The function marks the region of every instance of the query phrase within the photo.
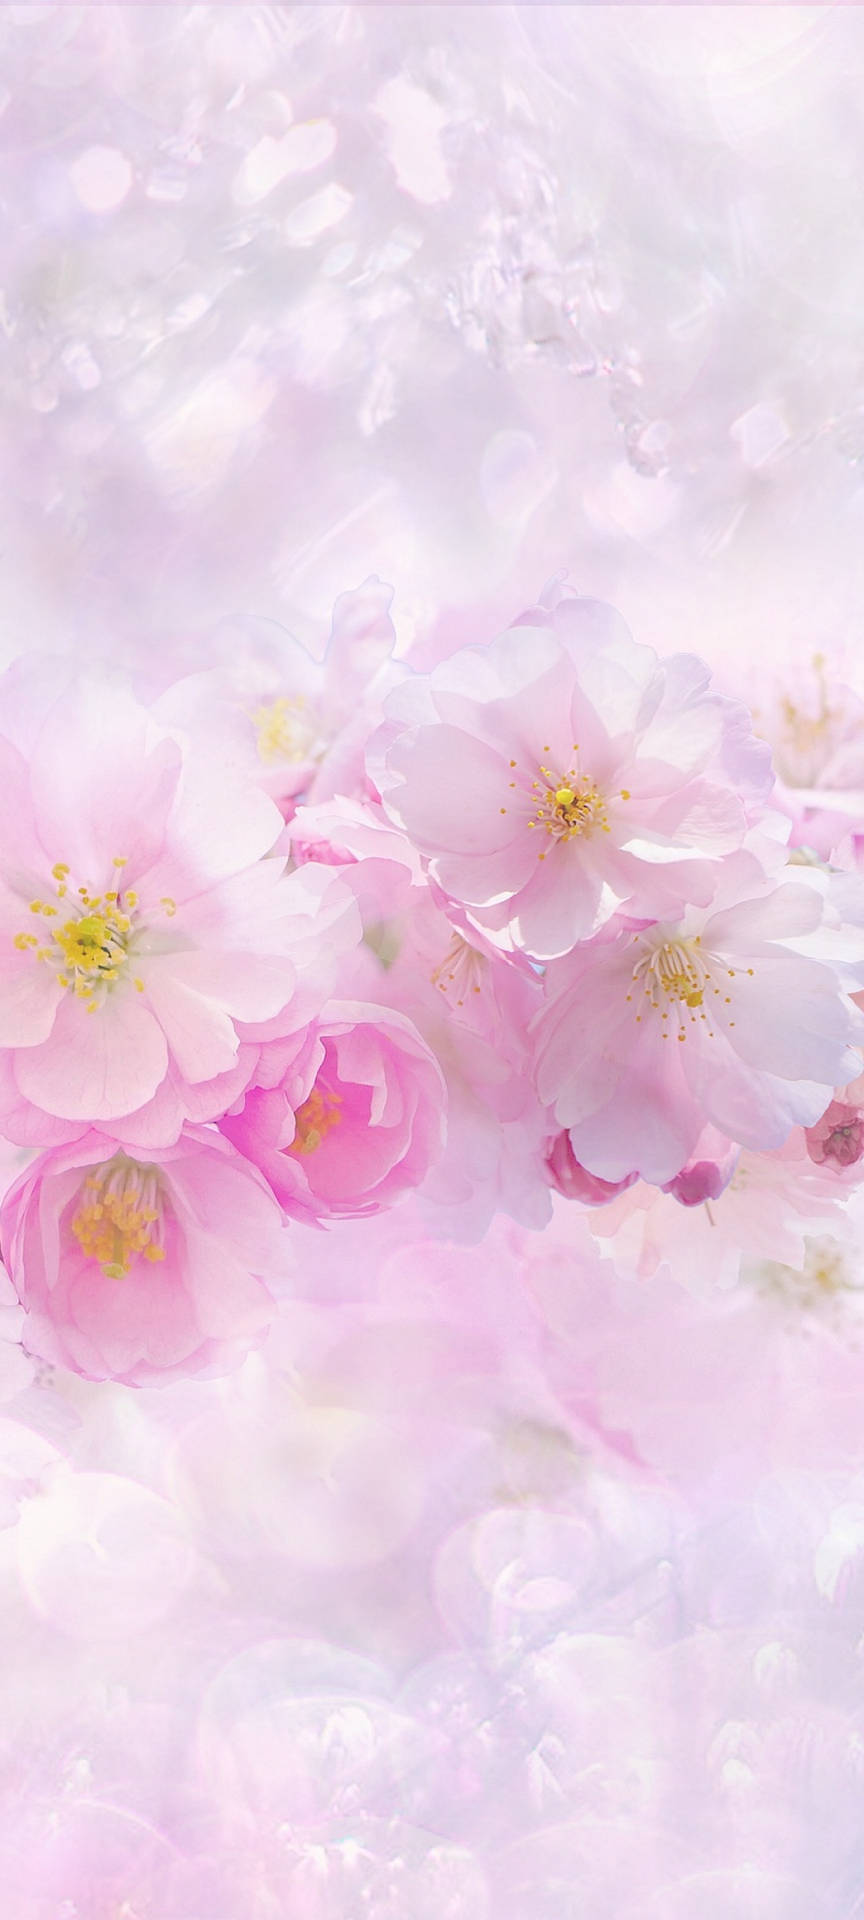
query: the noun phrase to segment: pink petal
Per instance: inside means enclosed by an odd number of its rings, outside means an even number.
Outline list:
[[[149,864],[162,842],[179,777],[180,753],[173,741],[158,738],[145,711],[126,694],[99,681],[79,681],[63,702],[52,706],[37,741],[32,760],[31,777],[38,831],[50,864],[63,860],[71,866],[77,883],[98,891],[109,883],[114,856],[127,858],[127,880]]]
[[[405,784],[392,789],[387,798],[388,808],[399,818],[418,846],[428,854],[443,851],[475,856],[492,853],[507,846],[514,838],[514,817],[505,811],[510,795],[506,757],[474,737],[450,725],[423,727],[393,743],[388,756],[388,768],[404,777]]]
[[[137,993],[122,989],[110,995],[96,1013],[88,1013],[83,1002],[67,992],[59,1008],[50,1040],[16,1055],[16,1080],[23,1096],[48,1112],[64,1118],[96,1121],[128,1114],[150,1099],[167,1071],[168,1051],[162,1030]]]

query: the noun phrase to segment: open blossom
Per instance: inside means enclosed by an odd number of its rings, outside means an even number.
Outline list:
[[[736,1285],[744,1262],[780,1261],[795,1269],[804,1262],[808,1236],[843,1229],[844,1185],[831,1165],[816,1166],[806,1154],[803,1130],[795,1128],[782,1148],[765,1152],[742,1150],[731,1178],[719,1197],[701,1205],[682,1207],[673,1194],[641,1181],[592,1215],[591,1228],[601,1242],[606,1242],[617,1267],[646,1280],[666,1268],[678,1285],[706,1294]]]
[[[0,1209],[0,1240],[7,1268],[26,1315],[24,1338],[28,1351],[93,1379],[116,1379],[132,1385],[151,1384],[199,1370],[220,1372],[236,1362],[270,1322],[273,1305],[263,1279],[278,1258],[281,1228],[278,1210],[262,1177],[215,1132],[193,1126],[173,1145],[137,1158],[93,1131],[39,1156],[11,1188]]]
[[[186,677],[169,688],[157,702],[157,715],[167,724],[180,723],[244,771],[247,778],[272,797],[286,818],[291,818],[299,795],[326,797],[364,787],[363,751],[371,720],[366,705],[393,652],[395,633],[389,612],[393,590],[373,575],[355,589],[341,594],[335,602],[328,644],[320,660],[274,621],[257,621],[223,628],[214,637],[214,649],[231,654],[227,663]]]
[[[73,1124],[124,1125],[130,1115],[147,1114],[143,1139],[175,1139],[185,1118],[214,1118],[249,1078],[255,1055],[241,1055],[242,1045],[279,1017],[290,1026],[307,1016],[298,992],[305,954],[317,975],[322,960],[309,952],[309,921],[320,918],[316,947],[352,945],[360,933],[354,903],[334,874],[285,875],[281,858],[265,858],[281,830],[281,816],[266,796],[155,723],[145,709],[112,686],[77,678],[69,681],[37,662],[12,669],[0,685],[0,738],[4,803],[0,880],[0,1040],[4,1053],[1,1104],[11,1117],[21,1108]],[[317,1009],[329,989],[323,974],[309,1005]],[[51,1138],[32,1127],[18,1138]]]
[[[683,655],[661,662],[651,648],[637,645],[612,611],[575,599],[562,602],[549,625],[523,625],[503,634],[486,647],[465,647],[427,676],[416,676],[394,689],[384,706],[386,718],[368,762],[387,809],[424,856],[434,883],[499,943],[544,959],[559,956],[598,930],[624,903],[634,916],[658,918],[678,912],[683,901],[708,902],[714,882],[712,861],[741,845],[748,825],[748,803],[764,799],[770,780],[767,750],[755,745],[743,709],[708,691],[709,671],[698,659]]]
[[[289,1216],[320,1219],[379,1212],[422,1181],[442,1149],[445,1131],[445,1085],[438,1062],[410,1021],[398,1012],[352,1002],[332,1003],[309,1031],[292,1043],[273,1043],[263,1051],[256,1085],[246,1095],[241,1111],[222,1122],[223,1131],[261,1171]]]
[[[795,936],[807,937],[820,922],[820,894],[806,883],[766,883],[749,854],[728,862],[722,885],[710,909],[689,907],[681,919],[623,931],[585,948],[548,970],[548,1004],[535,1023],[537,1091],[569,1133],[574,1155],[589,1171],[611,1182],[635,1172],[657,1186],[673,1181],[690,1162],[703,1127],[709,1122],[733,1142],[753,1148],[776,1148],[796,1125],[812,1126],[828,1105],[833,1087],[849,1079],[861,1063],[853,1043],[859,1031],[858,1015],[829,965],[795,951]]]

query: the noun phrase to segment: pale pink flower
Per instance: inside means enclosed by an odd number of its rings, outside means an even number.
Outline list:
[[[828,1163],[818,1168],[807,1155],[803,1130],[796,1127],[782,1148],[765,1153],[742,1150],[730,1180],[719,1196],[692,1207],[681,1207],[673,1193],[640,1182],[591,1216],[592,1232],[608,1246],[617,1266],[646,1280],[667,1269],[677,1283],[697,1291],[719,1291],[736,1285],[743,1266],[777,1261],[792,1271],[804,1267],[808,1243],[817,1235],[843,1232],[846,1181]]]
[[[838,676],[835,663],[820,651],[801,658],[790,652],[767,669],[756,668],[750,683],[754,727],[770,746],[777,779],[774,801],[791,820],[791,844],[807,850],[810,854],[842,863],[841,848],[864,822],[864,703],[851,685]]]
[[[447,1083],[447,1143],[421,1187],[421,1203],[426,1209],[426,1231],[451,1238],[478,1240],[497,1209],[539,1228],[548,1216],[549,1195],[543,1162],[550,1127],[531,1083],[527,1029],[543,998],[538,970],[522,955],[503,956],[451,903],[444,913],[437,890],[427,885],[409,841],[374,805],[339,800],[330,805],[299,809],[291,828],[292,844],[341,860],[341,875],[356,897],[364,922],[364,942],[342,970],[341,994],[399,1010],[411,1020],[435,1055]]]
[[[315,947],[352,945],[359,935],[356,908],[333,873],[285,876],[282,858],[265,858],[281,830],[281,815],[264,794],[162,727],[120,689],[25,661],[0,682],[0,761],[3,771],[3,845],[0,857],[0,1045],[5,1047],[3,1109],[32,1109],[61,1121],[114,1126],[145,1109],[144,1139],[175,1139],[184,1120],[213,1118],[248,1080],[254,1058],[240,1060],[241,1043],[280,1017],[290,1028],[320,1006],[329,989],[326,978],[300,993],[302,971],[321,969],[318,951],[310,951],[310,924],[319,922]]]
[[[811,1126],[825,1109],[834,1086],[850,1078],[861,1062],[852,1044],[861,1031],[858,1015],[831,966],[795,951],[795,938],[809,936],[821,921],[822,903],[818,890],[803,882],[766,883],[752,857],[743,853],[726,863],[723,880],[709,909],[689,907],[681,919],[622,931],[582,949],[548,970],[548,1005],[535,1022],[537,1087],[561,1126],[569,1129],[573,1153],[590,1172],[613,1182],[635,1171],[657,1186],[672,1181],[690,1161],[703,1127],[709,1122],[732,1141],[753,1148],[778,1148],[796,1125]]]
[[[247,778],[269,794],[289,819],[301,794],[317,798],[365,787],[363,754],[370,723],[369,699],[377,719],[374,691],[390,659],[396,636],[389,613],[393,591],[373,574],[357,588],[340,595],[334,605],[330,635],[321,659],[274,621],[256,619],[222,628],[214,638],[214,647],[230,656],[226,664],[178,680],[157,702],[156,713],[167,724],[181,724],[245,772]]]
[[[696,657],[680,655],[661,662],[651,648],[635,644],[617,614],[592,602],[568,598],[549,617],[550,625],[520,625],[482,647],[466,647],[426,676],[413,676],[392,691],[368,762],[387,811],[408,832],[441,890],[502,946],[519,948],[541,960],[560,955],[594,933],[624,903],[633,915],[656,918],[676,914],[684,901],[709,901],[714,881],[711,861],[741,845],[748,826],[748,805],[762,802],[771,783],[767,751],[754,742],[744,708],[709,691],[709,671]]]
[[[0,1238],[8,1271],[26,1315],[24,1337],[29,1352],[93,1379],[116,1379],[131,1385],[156,1384],[193,1371],[225,1372],[260,1336],[272,1315],[272,1301],[262,1278],[279,1260],[281,1231],[278,1210],[263,1178],[217,1132],[193,1126],[174,1144],[137,1159],[93,1131],[39,1156],[13,1186],[0,1208]]]
[[[536,971],[519,955],[507,961],[469,927],[454,925],[427,894],[414,890],[405,917],[367,928],[362,997],[399,1008],[412,1021],[437,1059],[447,1085],[447,1142],[420,1189],[428,1233],[463,1240],[479,1241],[497,1210],[534,1227],[542,1227],[549,1215],[550,1198],[544,1163],[550,1125],[532,1084],[528,1027],[543,999]]]
[[[255,1086],[247,1092],[240,1112],[223,1120],[221,1129],[261,1171],[289,1216],[318,1220],[379,1212],[422,1181],[442,1150],[445,1134],[445,1084],[434,1055],[409,1020],[396,1011],[350,1002],[333,1002],[305,1035],[290,1043],[272,1043],[263,1050]]]

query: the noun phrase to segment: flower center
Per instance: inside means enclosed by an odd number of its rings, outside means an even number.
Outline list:
[[[595,827],[605,832],[610,832],[605,801],[593,780],[573,765],[562,775],[555,775],[548,766],[541,765],[539,771],[541,778],[531,782],[537,810],[530,826],[543,828],[547,834],[560,841],[591,833]],[[574,746],[574,753],[578,753],[578,746]]]
[[[825,1158],[833,1160],[842,1165],[855,1164],[862,1156],[862,1143],[864,1136],[860,1121],[854,1123],[840,1126],[833,1129],[825,1143]]]
[[[487,966],[485,956],[472,946],[458,933],[454,933],[446,954],[431,976],[431,983],[446,995],[452,987],[455,992],[457,1005],[462,1006],[468,993],[479,994]]]
[[[314,718],[303,696],[280,696],[254,710],[252,716],[257,732],[258,756],[266,763],[283,761],[298,763],[310,758],[317,744],[318,732]]]
[[[828,1163],[841,1167],[857,1164],[864,1156],[864,1114],[857,1108],[840,1101],[832,1101],[822,1119],[814,1127],[805,1129],[805,1138],[808,1155],[817,1165]]]
[[[161,1262],[165,1259],[164,1234],[159,1175],[157,1169],[129,1161],[121,1154],[87,1175],[79,1192],[79,1204],[70,1227],[86,1257],[97,1262],[106,1277],[121,1279],[129,1273],[132,1260],[139,1255],[149,1262]]]
[[[71,889],[68,865],[59,861],[52,869],[54,900],[36,899],[30,902],[30,913],[48,922],[41,939],[35,932],[21,931],[14,936],[14,946],[21,952],[29,951],[54,973],[58,985],[82,999],[91,1013],[103,1004],[108,991],[122,977],[131,977],[136,991],[144,992],[144,981],[128,972],[138,920],[138,893],[119,884],[126,856],[115,856],[112,865],[118,870],[118,886],[94,895],[86,885]],[[176,911],[175,902],[165,895],[160,904],[170,918]]]
[[[842,705],[832,705],[826,681],[824,656],[818,652],[811,657],[812,680],[802,667],[800,679],[805,705],[787,694],[780,695],[768,716],[753,708],[756,730],[772,744],[776,767],[782,778],[792,787],[818,785],[822,770],[842,737],[844,714]]]
[[[341,1097],[328,1089],[314,1085],[306,1099],[295,1112],[295,1137],[287,1151],[301,1155],[308,1155],[317,1149],[331,1129],[341,1123]]]
[[[857,1292],[855,1277],[849,1273],[841,1245],[830,1237],[812,1238],[807,1236],[804,1243],[805,1253],[802,1265],[798,1270],[784,1263],[766,1260],[755,1265],[749,1276],[760,1289],[791,1301],[797,1306],[812,1310],[835,1304],[837,1297]]]
[[[721,968],[726,979],[734,979],[739,971],[703,954],[699,936],[669,940],[653,946],[637,933],[632,938],[644,948],[633,967],[631,977],[634,988],[641,988],[652,1010],[659,1011],[664,1026],[663,1039],[668,1038],[670,1016],[678,1023],[677,1039],[684,1042],[688,1025],[704,1024],[709,1037],[714,1037],[714,1028],[705,1003],[709,994],[723,1006],[731,1006],[731,995],[718,985],[715,975]],[[734,1028],[735,1020],[727,1020],[727,1028]],[[754,969],[748,968],[745,972],[752,977]],[[635,1018],[640,1023],[643,1015],[641,1011]],[[633,994],[627,993],[627,1000],[632,1002]]]

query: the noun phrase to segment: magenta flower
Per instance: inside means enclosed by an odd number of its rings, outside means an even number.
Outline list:
[[[714,884],[712,861],[741,845],[748,823],[747,802],[764,798],[770,784],[767,750],[755,744],[743,708],[708,691],[709,669],[689,655],[661,662],[651,648],[636,645],[617,615],[590,602],[562,601],[551,626],[527,625],[507,631],[486,647],[465,647],[427,676],[408,680],[390,695],[370,766],[388,812],[409,833],[439,888],[502,946],[519,948],[540,959],[559,956],[598,930],[622,904],[638,917],[670,917],[687,901],[708,902]]]
[[[145,1139],[176,1139],[185,1118],[214,1118],[248,1079],[256,1056],[240,1060],[241,1042],[280,1015],[290,1027],[309,1015],[294,1001],[308,952],[310,922],[321,919],[317,949],[331,932],[337,949],[360,933],[353,902],[333,874],[284,875],[282,860],[265,858],[281,829],[281,815],[264,794],[155,724],[145,709],[111,686],[62,676],[36,662],[13,669],[0,684],[0,743],[4,796],[3,845],[0,860],[0,1046],[7,1048],[3,1108],[28,1107],[67,1122],[110,1125],[146,1109]],[[315,1011],[329,989],[323,975],[309,1003]]]
[[[537,1091],[569,1133],[574,1156],[592,1173],[614,1183],[636,1170],[649,1182],[665,1186],[687,1167],[706,1122],[742,1146],[770,1149],[781,1145],[795,1125],[811,1126],[819,1118],[834,1086],[848,1081],[861,1062],[852,1045],[860,1029],[859,1017],[828,964],[796,952],[792,943],[819,925],[821,896],[807,884],[765,882],[749,854],[731,859],[711,909],[688,908],[681,920],[622,930],[615,938],[598,941],[548,969],[549,1004],[535,1021]]]
[[[241,1112],[222,1121],[223,1131],[261,1171],[289,1216],[316,1220],[377,1212],[420,1183],[440,1154],[444,1142],[445,1084],[438,1062],[409,1019],[396,1011],[347,1002],[331,1004],[307,1035],[285,1045],[273,1044],[263,1051],[258,1084],[247,1093]]]
[[[153,1384],[195,1371],[222,1372],[237,1362],[270,1322],[272,1306],[267,1287],[254,1275],[270,1272],[279,1255],[280,1224],[278,1210],[262,1177],[215,1132],[193,1126],[173,1145],[136,1158],[94,1132],[39,1156],[9,1191],[0,1209],[0,1240],[7,1269],[27,1317],[23,1337],[30,1352],[92,1379],[116,1379],[132,1385]]]

